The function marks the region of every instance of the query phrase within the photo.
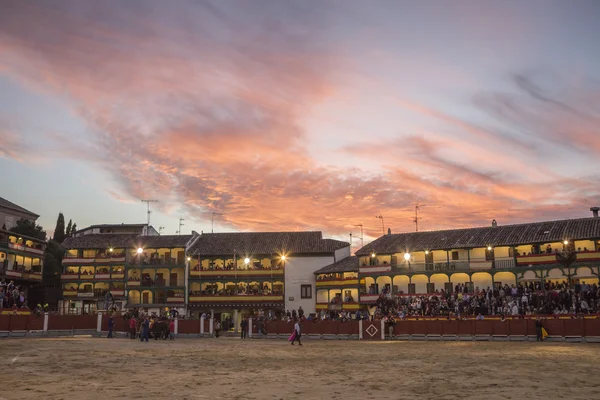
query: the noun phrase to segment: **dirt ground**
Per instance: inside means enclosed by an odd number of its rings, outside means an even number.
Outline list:
[[[600,376],[597,372],[600,346],[592,344],[469,342],[400,342],[306,341],[303,347],[292,346],[285,341],[264,340],[214,339],[185,339],[144,343],[125,339],[74,338],[28,339],[0,339],[0,358],[3,362],[1,399],[250,399],[452,399],[456,398],[499,399],[600,399]]]

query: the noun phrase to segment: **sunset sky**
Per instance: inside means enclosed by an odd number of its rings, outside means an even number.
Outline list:
[[[358,237],[357,224],[364,224],[366,239],[381,235],[380,213],[393,232],[413,231],[414,204],[422,204],[420,230],[487,225],[495,218],[499,224],[589,216],[589,207],[600,204],[600,1],[249,1],[40,1],[2,0],[0,6],[0,196],[42,215],[39,222],[50,231],[60,210],[82,227],[98,223],[145,222],[144,198],[158,199],[151,223],[166,234],[176,233],[179,217],[185,218],[184,233],[210,231],[212,211],[224,214],[215,218],[215,231],[323,230],[326,235],[347,240],[351,230]]]

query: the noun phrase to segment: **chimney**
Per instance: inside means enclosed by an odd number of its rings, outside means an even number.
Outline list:
[[[591,206],[590,211],[592,211],[593,215],[594,218],[598,218],[599,216],[600,207],[592,207]]]
[[[391,235],[391,228],[388,228],[388,235]]]

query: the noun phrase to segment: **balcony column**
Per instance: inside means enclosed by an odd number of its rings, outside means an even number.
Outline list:
[[[467,253],[468,259],[469,269],[471,269],[470,262],[471,262],[470,255],[470,250],[472,249],[467,249]]]
[[[238,309],[235,309],[234,312],[234,331],[237,335],[238,331]]]
[[[447,268],[449,271],[450,258],[449,254],[449,250],[446,250],[447,256]]]

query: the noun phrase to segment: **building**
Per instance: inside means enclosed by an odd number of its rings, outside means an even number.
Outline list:
[[[9,230],[16,225],[17,221],[22,219],[30,221],[35,222],[39,216],[36,214],[3,198],[0,197],[0,226],[3,229]]]
[[[359,264],[358,257],[354,256],[350,256],[320,269],[315,272],[316,278],[316,311],[320,310],[338,312],[342,311],[353,312],[359,310],[359,294],[361,285],[364,286],[364,281],[359,283]]]
[[[390,293],[397,296],[417,294],[429,294],[441,291],[452,291],[457,284],[464,284],[472,291],[505,284],[512,286],[522,282],[538,281],[545,282],[598,283],[600,260],[600,221],[597,208],[592,208],[595,217],[501,226],[494,223],[489,227],[394,234],[389,234],[381,237],[357,251],[361,286],[360,303],[372,306],[381,293]]]
[[[218,233],[164,236],[157,235],[152,227],[143,228],[139,225],[97,225],[80,230],[74,237],[67,238],[63,244],[68,249],[63,260],[63,300],[60,308],[63,313],[86,313],[105,308],[107,304],[114,304],[120,309],[140,307],[152,312],[175,308],[182,314],[197,315],[202,312],[211,313],[222,319],[253,311],[278,314],[288,309],[303,308],[307,314],[315,312],[316,282],[314,273],[325,266],[350,256],[350,245],[345,242],[323,238],[321,232]]]
[[[106,308],[109,303],[120,309],[138,307],[146,308],[153,313],[163,308],[175,308],[185,313],[186,249],[195,235],[145,236],[137,232],[156,232],[153,227],[138,229],[139,225],[132,225],[134,233],[120,225],[115,225],[114,229],[106,225],[101,225],[102,229],[109,233],[90,233],[91,228],[86,228],[78,232],[89,232],[66,239],[63,244],[67,249],[63,262],[63,273],[61,279],[63,287],[63,300],[60,307],[63,313],[87,313]],[[118,230],[122,233],[112,233]]]
[[[247,314],[253,311],[274,315],[278,315],[287,310],[297,310],[301,307],[307,315],[315,312],[316,284],[314,272],[329,264],[350,256],[350,243],[329,239],[324,239],[321,232],[250,232],[248,233],[221,233],[201,235],[189,251],[192,261],[190,266],[189,305],[193,314],[211,311],[218,314],[221,319],[229,317],[234,319],[237,313]]]
[[[11,281],[22,288],[26,299],[29,299],[29,289],[42,281],[44,254],[46,246],[45,241],[4,230],[0,230],[0,280],[5,280],[7,283]],[[28,306],[35,306],[35,304],[28,304]]]

